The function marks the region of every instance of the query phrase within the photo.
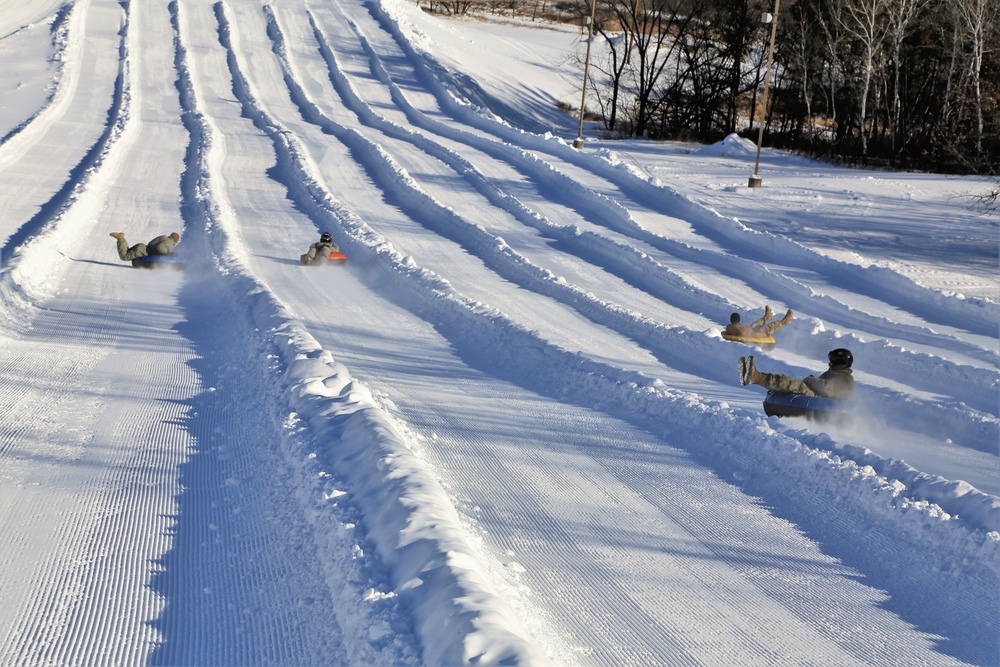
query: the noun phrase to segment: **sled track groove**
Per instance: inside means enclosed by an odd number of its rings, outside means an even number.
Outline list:
[[[376,570],[372,558],[359,554],[332,509],[315,487],[336,482],[324,471],[322,477],[309,467],[317,442],[285,450],[298,440],[283,424],[289,417],[273,362],[273,340],[243,313],[231,311],[258,289],[227,253],[229,202],[219,173],[221,140],[217,125],[229,118],[213,118],[212,75],[232,67],[223,3],[193,7],[172,2],[169,7],[175,34],[175,61],[184,124],[191,137],[181,181],[182,207],[191,254],[219,263],[219,270],[189,281],[180,301],[193,324],[184,327],[200,352],[196,368],[206,392],[193,399],[188,427],[200,445],[181,475],[191,486],[181,497],[182,512],[174,548],[164,560],[165,570],[156,583],[173,603],[161,619],[168,642],[152,657],[153,664],[178,664],[188,655],[199,661],[218,662],[242,655],[244,663],[345,664],[353,660],[383,665],[386,651],[401,664],[408,664],[404,621],[396,600],[371,601],[359,615],[357,603],[370,591],[373,581],[363,570]],[[214,570],[192,582],[185,575],[192,561],[202,561],[206,544],[216,555]],[[372,639],[386,619],[401,633],[391,641]],[[216,627],[215,638],[203,636],[198,646],[187,640],[200,627]],[[229,412],[224,428],[209,415]],[[214,575],[217,579],[210,595],[203,590]],[[212,40],[201,26],[214,26]],[[231,99],[234,81],[223,95]],[[345,573],[357,573],[344,581]]]

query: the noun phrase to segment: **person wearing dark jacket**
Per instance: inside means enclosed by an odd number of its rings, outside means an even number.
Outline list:
[[[769,305],[765,307],[764,316],[752,322],[749,326],[741,324],[741,316],[737,313],[732,313],[730,317],[730,324],[723,330],[723,334],[736,337],[749,338],[755,338],[771,336],[776,331],[791,321],[793,312],[790,308],[782,319],[768,323],[771,318],[771,309]]]
[[[310,264],[318,257],[328,258],[331,253],[340,252],[337,244],[332,241],[332,237],[329,232],[323,232],[318,242],[312,244],[306,254],[304,254],[299,258],[303,264]]]
[[[848,349],[840,348],[828,353],[829,369],[818,377],[811,375],[802,380],[786,375],[761,373],[756,369],[753,356],[740,358],[739,363],[740,380],[742,385],[755,384],[776,392],[783,392],[843,400],[852,398],[854,391],[854,381],[852,373],[853,355]]]
[[[144,244],[140,242],[130,248],[123,233],[117,232],[109,235],[116,240],[118,253],[121,260],[128,261],[152,255],[173,255],[175,246],[180,242],[180,235],[176,232],[166,235],[159,236]]]

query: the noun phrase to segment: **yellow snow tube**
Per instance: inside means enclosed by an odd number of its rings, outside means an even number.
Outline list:
[[[754,336],[750,337],[734,335],[723,333],[721,335],[725,340],[744,343],[750,345],[758,345],[765,349],[769,349],[776,344],[776,340],[771,336]]]

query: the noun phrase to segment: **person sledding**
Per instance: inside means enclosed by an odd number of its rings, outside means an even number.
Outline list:
[[[765,414],[770,417],[803,417],[812,421],[846,425],[851,422],[853,413],[854,380],[851,368],[854,358],[849,350],[841,348],[833,350],[828,354],[829,369],[818,377],[811,375],[802,380],[787,375],[762,373],[757,370],[752,356],[740,358],[739,363],[740,383],[744,385],[754,384],[769,389],[762,403]]]
[[[127,242],[124,233],[114,232],[109,235],[116,240],[118,254],[122,261],[132,261],[151,256],[174,256],[175,247],[180,241],[180,235],[176,232],[166,235],[157,236],[147,243],[139,243],[130,247]]]
[[[793,312],[790,308],[782,319],[772,321],[772,311],[768,304],[765,308],[763,317],[754,321],[749,325],[741,324],[741,317],[739,313],[732,313],[730,317],[730,323],[723,331],[723,335],[737,339],[749,339],[770,337],[773,333],[789,323],[793,316]]]
[[[849,350],[841,348],[828,352],[829,368],[818,377],[811,375],[801,380],[787,375],[762,373],[756,369],[753,356],[739,358],[739,374],[741,385],[745,386],[751,384],[761,386],[773,392],[794,394],[812,397],[820,397],[841,400],[847,400],[853,398],[855,384],[852,372],[853,356]]]
[[[330,232],[323,232],[320,237],[320,240],[310,245],[309,250],[304,254],[300,256],[301,263],[305,265],[333,260],[342,262],[346,258],[340,253],[339,246],[332,239]]]

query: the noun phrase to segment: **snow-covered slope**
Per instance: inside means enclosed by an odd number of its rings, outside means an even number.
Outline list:
[[[0,200],[6,213],[0,222],[0,515],[5,537],[0,553],[0,663],[115,664],[705,664],[997,664],[1000,656],[1000,505],[997,220],[967,206],[983,180],[840,169],[764,150],[761,189],[746,188],[756,147],[733,135],[713,147],[604,141],[589,127],[585,150],[570,148],[577,124],[555,107],[574,99],[580,34],[564,27],[444,21],[400,0],[273,3],[175,0],[166,6],[108,0],[33,1],[0,11],[0,52],[18,66],[0,75]],[[735,360],[751,352],[762,370],[802,376],[823,370],[828,349],[850,347],[858,385],[854,421],[838,427],[763,416],[761,388],[738,385]],[[186,271],[143,271],[119,261],[108,233],[121,231],[133,243],[178,230]],[[767,353],[723,340],[719,332],[733,310],[755,319],[765,304],[795,316]],[[296,259],[326,230],[349,257],[347,267],[302,267]]]

